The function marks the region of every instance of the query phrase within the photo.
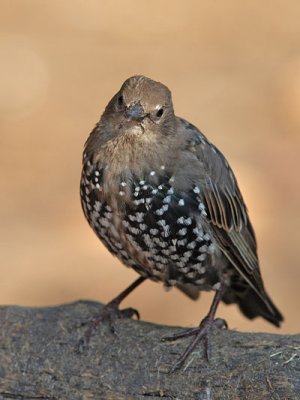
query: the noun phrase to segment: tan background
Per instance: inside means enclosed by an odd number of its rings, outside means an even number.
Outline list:
[[[300,220],[299,216],[300,194],[300,1],[292,1],[152,1],[48,0],[1,0],[0,36],[0,222],[0,303],[31,305],[50,305],[82,299],[109,300],[135,278],[135,273],[125,268],[103,248],[85,221],[80,206],[78,189],[83,144],[108,101],[127,77],[137,73],[162,81],[172,89],[176,112],[199,126],[225,154],[236,173],[257,233],[262,272],[269,292],[286,317],[281,332],[299,332],[300,284]],[[212,294],[204,294],[199,302],[193,303],[175,290],[167,294],[159,284],[147,282],[125,302],[139,309],[145,320],[181,325],[195,324],[206,314]],[[226,318],[233,329],[276,331],[262,320],[248,321],[238,311],[236,306],[220,306],[218,315]]]

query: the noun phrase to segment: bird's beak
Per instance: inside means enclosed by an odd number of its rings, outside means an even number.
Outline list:
[[[128,120],[140,121],[145,117],[145,113],[143,108],[139,101],[129,106],[125,111],[125,115]]]

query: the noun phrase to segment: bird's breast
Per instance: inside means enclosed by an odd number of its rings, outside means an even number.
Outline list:
[[[185,193],[176,190],[174,175],[170,174],[166,166],[162,164],[157,168],[142,171],[139,176],[132,173],[122,173],[113,178],[105,169],[90,165],[85,168],[82,178],[81,195],[84,212],[90,224],[96,233],[112,253],[116,254],[125,264],[131,266],[138,265],[143,267],[147,275],[155,279],[163,280],[167,285],[172,285],[178,282],[191,282],[199,286],[212,286],[218,282],[218,277],[215,270],[216,248],[209,226],[205,222],[206,210],[200,196],[200,189],[195,186]]]

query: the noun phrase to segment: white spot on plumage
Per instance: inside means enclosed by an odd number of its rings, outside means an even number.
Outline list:
[[[142,222],[143,221],[144,213],[140,212],[137,212],[136,215],[136,221],[138,222]]]
[[[189,259],[191,256],[193,252],[191,251],[187,251],[183,253],[184,258]]]
[[[166,249],[162,249],[161,252],[161,253],[167,256],[168,256],[172,253],[171,252],[170,248]]]
[[[219,290],[221,286],[221,284],[222,283],[218,282],[214,284],[212,288],[215,290]]]
[[[139,199],[134,200],[134,204],[136,205],[143,204],[145,203],[145,199],[143,198]]]
[[[183,240],[178,240],[177,243],[178,246],[185,246],[187,242],[187,239],[181,239]]]
[[[178,234],[182,236],[186,235],[187,231],[187,228],[183,228],[179,230],[178,233]]]
[[[158,229],[152,229],[154,228],[150,229],[150,232],[149,230],[150,234],[155,235],[156,235],[160,232],[159,231]]]
[[[203,261],[205,260],[207,256],[206,253],[204,253],[200,255],[196,258],[198,259],[196,260]]]
[[[127,185],[126,182],[122,181],[121,184],[122,187],[125,187]]]
[[[176,246],[172,245],[170,246],[169,247],[170,251],[174,253],[175,252],[177,251]]]
[[[141,231],[137,228],[130,225],[129,224],[128,230],[135,235],[138,235],[140,232]]]
[[[99,219],[101,226],[106,227],[106,228],[110,226],[111,224],[111,223],[108,219],[103,217],[104,218],[101,218]]]
[[[163,219],[160,220],[159,221],[158,219],[157,224],[161,226],[165,226],[166,225],[166,221]]]
[[[171,195],[174,194],[174,190],[173,187],[169,187],[171,188],[167,191],[167,194]]]
[[[200,272],[201,267],[202,269],[202,264],[200,263],[195,263],[197,264],[193,264],[191,267],[195,270],[199,272]]]
[[[151,171],[150,174],[150,176],[154,176],[156,174],[155,171]]]
[[[171,201],[171,196],[169,195],[167,196],[163,199],[164,204],[165,203],[170,203]]]
[[[95,187],[98,189],[100,189],[100,187],[101,187],[99,183],[96,183]]]
[[[163,205],[160,209],[156,210],[156,214],[160,216],[161,216],[167,211],[169,206],[166,204],[167,205]]]
[[[161,247],[163,248],[167,247],[167,242],[160,240],[161,239],[156,237],[152,239],[154,240],[153,241]]]
[[[184,206],[185,202],[184,203],[184,199],[180,199],[178,203],[179,206]]]
[[[179,261],[177,263],[176,261],[176,266],[181,269],[185,267],[186,263],[185,265],[185,262]]]
[[[104,212],[104,217],[108,218],[106,219],[111,219],[112,215],[112,213],[108,212]]]
[[[196,247],[196,243],[197,242],[193,241],[189,243],[188,242],[187,248],[190,249],[194,249]]]
[[[152,258],[157,261],[161,262],[163,264],[167,264],[168,260],[166,258],[159,255],[153,255]]]
[[[187,272],[186,276],[191,279],[195,277],[195,273],[196,272],[192,271],[188,273]]]
[[[197,240],[202,240],[203,235],[203,231],[202,228],[196,227],[193,229],[193,233],[197,236]]]
[[[145,200],[146,204],[146,208],[147,210],[151,209],[150,203],[152,202],[152,198],[148,197],[150,198],[146,198]]]
[[[205,211],[205,205],[204,204],[200,202],[198,206],[198,209],[203,211],[204,209]]]
[[[165,166],[163,165],[161,165],[160,169],[163,170],[165,170]]]
[[[191,269],[188,267],[183,267],[185,268],[181,268],[181,272],[185,274],[189,272],[188,271]]]
[[[211,243],[208,248],[208,253],[213,254],[214,253],[216,249],[215,250],[215,245]]]
[[[169,225],[165,225],[167,226],[163,226],[163,232],[164,230],[163,235],[164,237],[168,237],[170,234],[170,229]]]
[[[198,186],[195,186],[193,190],[195,192],[193,193],[199,194],[200,192],[200,190]]]
[[[159,191],[157,189],[153,189],[152,191],[152,195],[153,193],[154,195]]]
[[[151,249],[155,246],[152,240],[149,235],[150,234],[144,234],[143,237],[145,244]],[[152,251],[154,251],[153,249]]]

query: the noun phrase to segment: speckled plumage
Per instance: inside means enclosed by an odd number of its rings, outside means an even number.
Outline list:
[[[265,291],[259,269],[255,236],[238,185],[231,169],[221,152],[192,124],[174,115],[171,94],[166,86],[142,76],[136,76],[126,80],[119,92],[112,98],[100,120],[87,141],[84,152],[81,186],[81,200],[85,215],[92,228],[108,249],[126,265],[134,269],[141,275],[151,279],[161,281],[167,286],[177,286],[192,298],[196,298],[200,290],[218,290],[222,284],[226,289],[222,299],[225,303],[237,303],[244,314],[250,318],[261,316],[278,326],[283,318]]]

